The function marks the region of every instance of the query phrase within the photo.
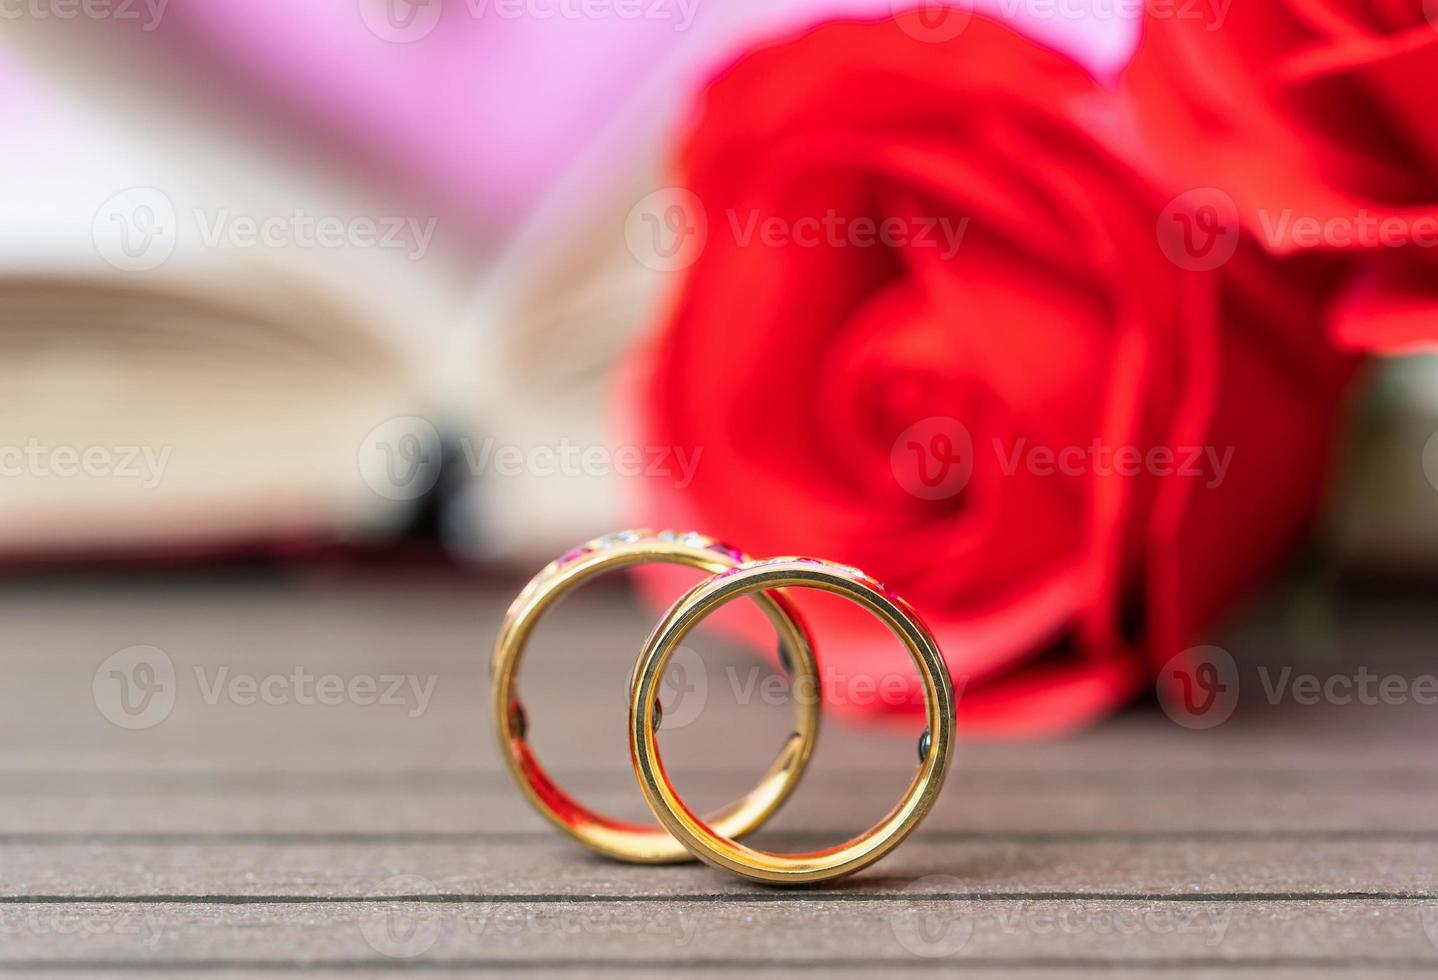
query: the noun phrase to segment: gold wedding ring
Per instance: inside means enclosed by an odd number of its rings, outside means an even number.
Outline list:
[[[663,863],[690,859],[689,849],[662,827],[628,823],[594,812],[576,801],[557,785],[540,764],[527,741],[527,720],[516,690],[518,669],[527,643],[537,622],[566,592],[605,572],[651,562],[675,563],[713,573],[727,572],[747,559],[736,549],[695,532],[634,530],[606,536],[576,548],[542,570],[515,599],[505,616],[493,653],[491,665],[492,703],[502,754],[526,798],[555,826],[594,850],[630,862]],[[792,794],[811,756],[819,725],[818,674],[809,634],[790,602],[781,594],[760,588],[747,590],[777,630],[793,677],[793,727],[775,760],[752,791],[705,819],[724,839],[741,837],[759,827]],[[658,678],[678,639],[664,647],[663,657],[645,691],[647,724],[655,725]],[[801,690],[813,693],[811,697],[796,696]]]
[[[689,851],[709,864],[760,882],[787,884],[812,883],[851,874],[877,861],[904,840],[931,809],[942,786],[952,755],[955,715],[952,682],[933,637],[910,606],[858,569],[808,558],[779,558],[746,562],[721,571],[692,588],[672,606],[646,642],[633,675],[629,706],[629,736],[632,758],[641,788],[656,817]],[[759,850],[737,843],[725,825],[695,816],[678,796],[665,771],[659,755],[654,722],[661,679],[669,661],[690,631],[723,604],[746,595],[759,596],[792,587],[808,587],[844,596],[872,612],[899,638],[914,660],[924,687],[927,727],[920,744],[921,764],[900,802],[873,828],[838,846],[810,853],[782,854]]]

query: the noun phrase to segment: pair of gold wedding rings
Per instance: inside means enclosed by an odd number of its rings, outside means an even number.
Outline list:
[[[492,706],[502,752],[525,797],[556,827],[598,852],[635,863],[669,863],[694,857],[758,882],[784,884],[812,883],[847,875],[874,863],[903,841],[934,806],[952,755],[955,707],[951,679],[931,633],[908,604],[858,569],[812,558],[752,559],[726,544],[695,532],[630,530],[594,539],[549,564],[522,590],[508,610],[497,639],[491,666]],[[539,619],[568,591],[605,572],[651,562],[671,563],[698,569],[710,574],[671,606],[644,644],[631,678],[628,712],[630,756],[643,794],[662,827],[618,821],[588,809],[559,788],[540,764],[527,741],[527,719],[516,691],[520,659]],[[808,763],[818,734],[819,697],[799,697],[798,691],[819,691],[818,668],[811,636],[784,588],[814,588],[850,599],[874,614],[898,637],[912,657],[923,685],[927,725],[919,747],[920,767],[899,803],[874,827],[843,844],[812,853],[783,854],[753,849],[736,841],[762,825],[793,792]],[[760,782],[747,795],[705,818],[695,815],[677,794],[664,769],[657,745],[660,682],[671,658],[690,631],[724,603],[751,595],[778,632],[786,668],[791,673],[794,728]]]

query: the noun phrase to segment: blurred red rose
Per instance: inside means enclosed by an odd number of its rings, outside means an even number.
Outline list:
[[[1221,9],[1217,4],[1150,9],[1139,51],[1127,73],[1127,89],[1161,162],[1189,185],[1213,185],[1232,198],[1246,225],[1268,249],[1281,253],[1317,248],[1368,253],[1356,269],[1349,294],[1333,311],[1334,336],[1344,346],[1396,351],[1438,337],[1438,158],[1438,114],[1432,107],[1432,87],[1438,76],[1438,3],[1433,0],[1310,2],[1306,0],[1246,0]]]
[[[936,633],[960,689],[960,725],[989,733],[1044,733],[1085,722],[1130,698],[1284,548],[1309,515],[1322,485],[1332,423],[1352,365],[1315,336],[1326,271],[1305,260],[1277,266],[1203,197],[1173,200],[1120,155],[1115,103],[1080,66],[976,15],[956,37],[926,34],[924,19],[832,24],[747,56],[713,84],[681,159],[681,181],[702,208],[684,227],[707,230],[665,328],[639,361],[649,372],[642,409],[648,442],[703,452],[691,483],[655,478],[646,517],[723,536],[756,555],[807,554],[859,565],[914,602]],[[904,671],[901,647],[862,639],[863,610],[826,603],[813,616],[826,683]],[[914,699],[839,697],[838,704],[913,712]]]

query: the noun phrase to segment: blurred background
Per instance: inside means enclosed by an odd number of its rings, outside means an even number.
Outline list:
[[[298,11],[277,3],[153,3],[147,8],[18,6],[4,16],[4,264],[11,429],[2,440],[32,457],[97,449],[73,477],[27,460],[6,481],[5,549],[17,561],[303,549],[307,545],[381,546],[418,529],[467,562],[531,561],[625,522],[623,472],[612,453],[627,437],[612,408],[620,356],[649,325],[671,275],[625,241],[655,211],[674,142],[707,79],[746,48],[839,13],[887,13],[887,3],[569,4],[325,1]],[[105,447],[144,447],[129,478],[98,458]],[[1114,57],[1128,24],[1086,39],[1099,59]]]

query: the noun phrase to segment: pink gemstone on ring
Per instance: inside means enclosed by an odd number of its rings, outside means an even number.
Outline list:
[[[724,556],[736,562],[742,562],[743,556],[741,552],[736,548],[723,542],[715,541],[709,545],[711,550]]]
[[[568,564],[581,558],[585,555],[590,553],[591,549],[586,546],[581,546],[573,549],[566,553],[558,560],[561,565]]]

